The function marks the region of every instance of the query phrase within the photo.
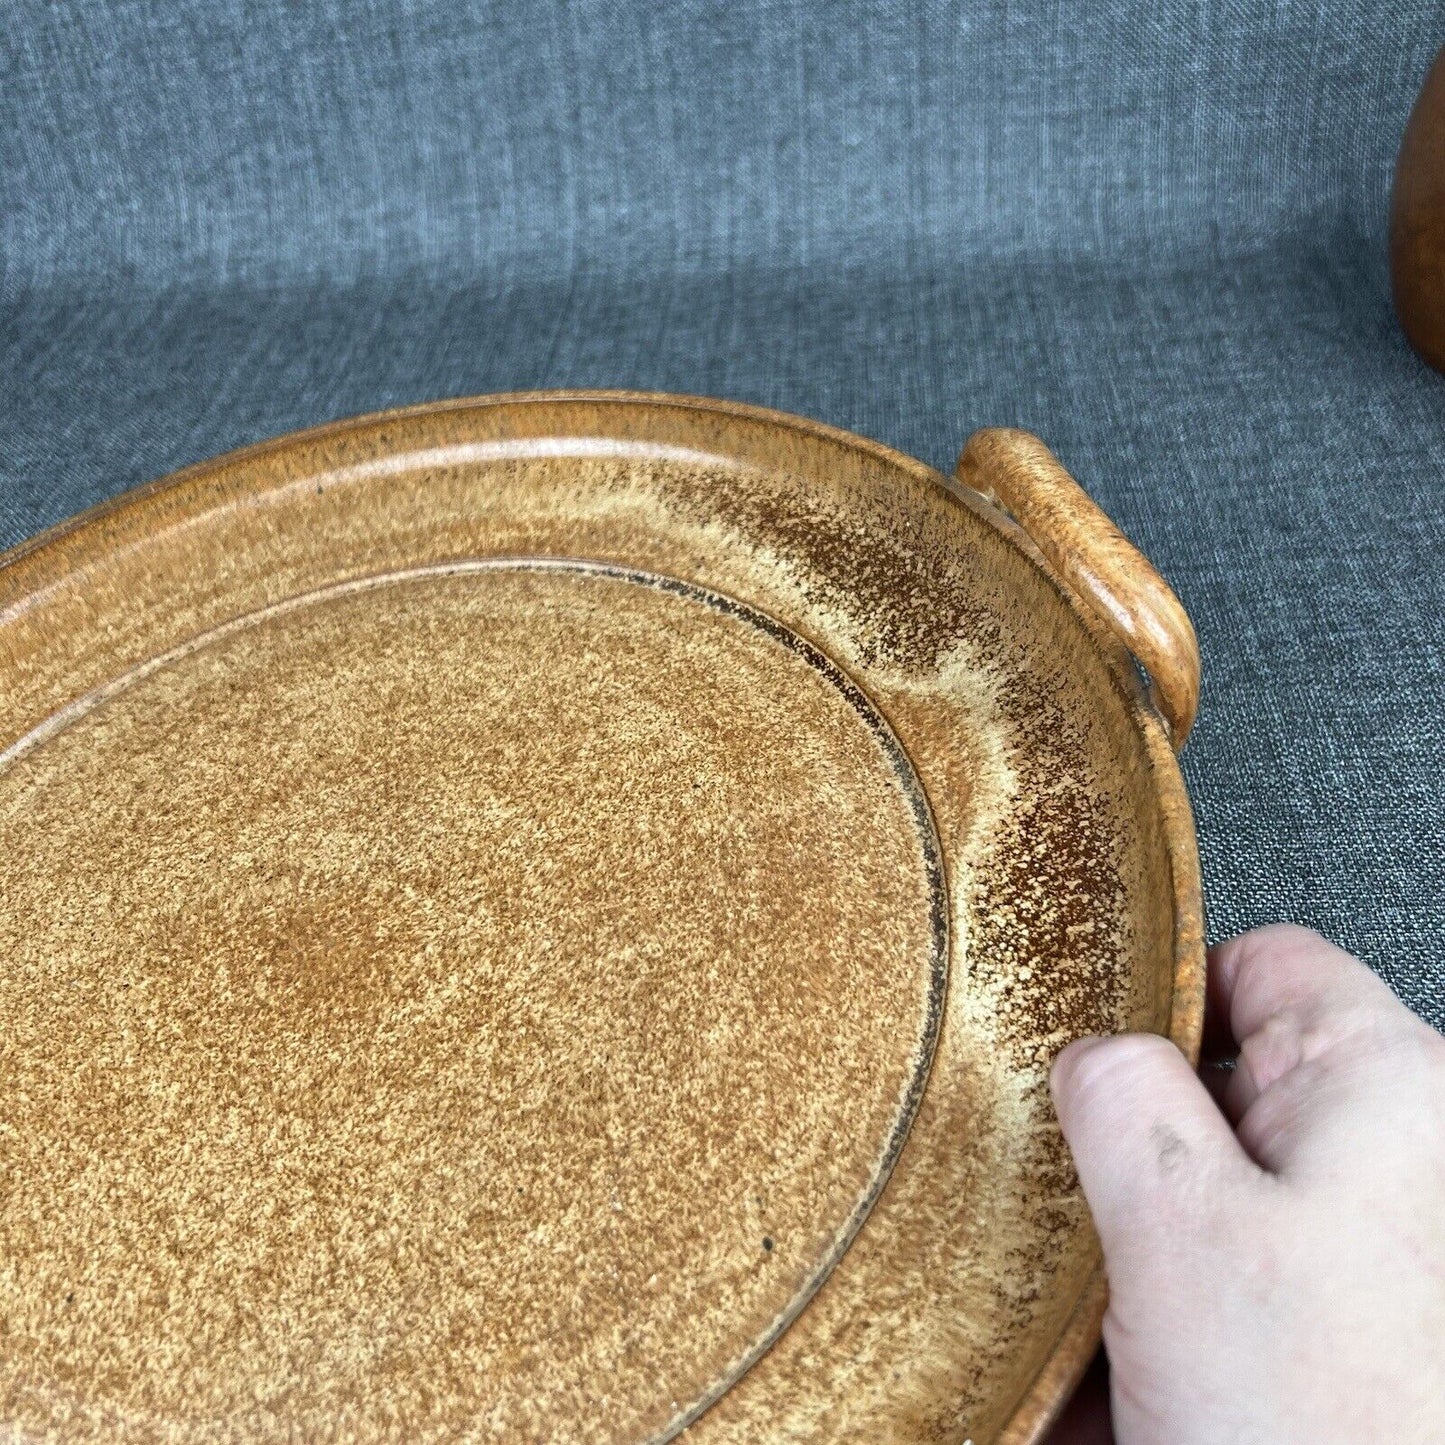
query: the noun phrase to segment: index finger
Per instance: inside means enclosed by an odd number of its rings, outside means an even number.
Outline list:
[[[1210,953],[1207,980],[1207,1013],[1216,1041],[1224,1030],[1239,1046],[1273,1019],[1288,1019],[1302,1029],[1318,1026],[1330,1018],[1406,1011],[1389,987],[1361,962],[1311,930],[1282,923],[1257,929],[1217,945]]]

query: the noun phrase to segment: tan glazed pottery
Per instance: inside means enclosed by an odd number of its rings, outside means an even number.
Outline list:
[[[1075,1035],[1153,1029],[1196,1052],[1202,1004],[1202,908],[1192,826],[1175,756],[1198,703],[1198,656],[1189,622],[1166,585],[1032,436],[979,432],[951,480],[890,449],[815,423],[744,405],[653,395],[558,393],[467,400],[345,422],[234,453],[125,496],[0,558],[0,1434],[22,1441],[964,1442],[1037,1441],[1094,1349],[1104,1297],[1097,1245],[1046,1095],[1049,1061]]]

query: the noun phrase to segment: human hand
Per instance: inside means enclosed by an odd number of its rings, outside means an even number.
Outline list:
[[[1445,1040],[1412,1013],[1364,965],[1309,931],[1277,925],[1218,946],[1210,958],[1208,1035],[1238,1044],[1238,1062],[1214,1100],[1173,1044],[1149,1034],[1078,1041],[1054,1064],[1052,1084],[1059,1116],[1102,1241],[1111,1296],[1103,1330],[1110,1366],[1113,1430],[1119,1445],[1262,1445],[1445,1441]],[[1109,1440],[1108,1429],[1084,1393],[1050,1439],[1057,1445]]]

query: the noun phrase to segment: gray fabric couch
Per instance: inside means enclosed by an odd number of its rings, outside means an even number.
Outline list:
[[[1383,232],[1393,153],[1414,95],[1445,32],[1445,12],[1426,0],[1206,0],[1090,6],[1033,0],[807,6],[768,0],[457,5],[404,0],[70,5],[14,0],[0,9],[0,547],[135,483],[236,445],[340,415],[455,394],[574,385],[662,388],[754,400],[821,418],[892,443],[945,469],[975,424],[1014,423],[1038,431],[1172,580],[1197,622],[1206,662],[1202,714],[1187,755],[1215,936],[1284,916],[1315,925],[1363,955],[1437,1025],[1445,1010],[1445,385],[1404,346],[1389,305]]]

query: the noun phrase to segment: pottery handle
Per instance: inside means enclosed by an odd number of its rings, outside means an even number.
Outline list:
[[[1120,637],[1150,677],[1152,702],[1165,720],[1175,751],[1182,749],[1196,715],[1200,688],[1200,656],[1195,632],[1183,605],[1143,554],[1128,541],[1040,439],[1027,432],[1008,428],[986,428],[969,437],[954,472],[958,480],[1009,511],[1065,582]]]

